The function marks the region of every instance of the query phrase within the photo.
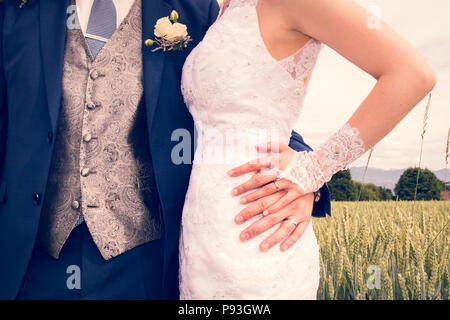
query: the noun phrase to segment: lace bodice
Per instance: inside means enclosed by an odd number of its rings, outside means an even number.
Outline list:
[[[232,0],[224,14],[211,26],[203,40],[192,52],[187,59],[183,70],[182,89],[186,103],[196,122],[200,122],[205,126],[225,130],[229,128],[238,129],[253,128],[278,129],[280,141],[287,142],[293,126],[299,117],[307,90],[305,80],[314,67],[322,45],[315,39],[310,39],[299,51],[280,61],[273,58],[266,48],[260,32],[256,8],[257,0]]]

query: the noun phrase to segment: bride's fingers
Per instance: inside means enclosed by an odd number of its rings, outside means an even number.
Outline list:
[[[288,192],[284,191],[281,191],[274,194],[265,197],[253,202],[238,213],[239,214],[235,217],[235,221],[237,224],[241,224],[252,218],[257,215],[260,214],[267,208],[283,197]]]
[[[263,157],[256,159],[250,161],[240,166],[234,168],[228,171],[227,174],[233,177],[236,177],[246,173],[257,171],[263,168],[268,168],[272,166],[272,158],[273,157],[269,156],[267,157]]]
[[[240,237],[240,241],[247,241],[256,236],[268,230],[275,225],[281,222],[289,213],[281,211],[278,213],[266,216],[258,220],[241,232]]]
[[[296,228],[296,226],[291,222],[286,220],[281,223],[279,228],[260,244],[260,247],[261,251],[266,251],[273,247],[275,245],[282,241],[284,239],[289,235],[293,233]]]
[[[286,240],[283,241],[280,247],[281,251],[285,251],[292,247],[303,235],[307,227],[311,220],[307,220],[300,223],[298,225],[295,229]]]
[[[290,147],[287,146],[287,145],[281,143],[273,142],[272,141],[267,143],[257,145],[256,147],[257,151],[262,152],[269,152],[278,153],[283,151]]]
[[[264,197],[268,196],[281,190],[285,189],[289,186],[289,182],[285,180],[277,180],[276,183],[272,182],[269,183],[260,188],[253,192],[241,197],[240,202],[243,204],[249,203]]]
[[[271,171],[269,172],[259,173],[255,174],[248,180],[244,183],[234,188],[231,193],[232,195],[237,196],[246,192],[260,187],[276,179],[277,177],[277,173]]]
[[[282,198],[263,212],[263,215],[268,215],[273,214],[280,211],[281,210],[286,207],[301,196],[301,194],[294,190],[289,190],[287,194]]]

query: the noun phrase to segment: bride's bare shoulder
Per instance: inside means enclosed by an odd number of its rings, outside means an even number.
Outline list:
[[[407,71],[424,68],[418,72],[426,74],[430,73],[428,66],[419,52],[380,18],[371,16],[364,7],[353,0],[258,0],[275,2],[282,7],[284,17],[293,28],[318,40],[330,47],[347,59],[377,79],[383,74],[390,73],[398,68],[407,66]],[[373,18],[377,20],[373,23]]]

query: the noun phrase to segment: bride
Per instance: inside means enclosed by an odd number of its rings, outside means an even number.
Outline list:
[[[271,250],[259,245],[261,235],[253,234],[248,227],[252,222],[269,221],[275,234],[281,228],[289,226],[295,231],[298,222],[292,217],[284,216],[281,208],[301,195],[316,191],[338,171],[344,168],[371,148],[394,128],[405,116],[435,86],[435,75],[418,51],[382,22],[376,29],[367,27],[368,13],[351,0],[225,0],[217,21],[212,25],[202,42],[191,52],[183,68],[182,89],[185,101],[195,121],[200,136],[183,212],[180,252],[180,299],[315,299],[319,283],[319,247],[310,222],[299,241],[288,238],[280,250]],[[375,78],[377,82],[373,89],[347,122],[314,152],[296,152],[287,146],[291,131],[300,114],[309,78],[323,43],[326,44]],[[248,217],[242,209],[242,205],[272,194],[276,194],[258,216]],[[247,231],[241,232],[244,225]]]

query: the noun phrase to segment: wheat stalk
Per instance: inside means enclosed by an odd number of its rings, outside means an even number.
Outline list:
[[[365,177],[368,169],[369,164],[374,148],[374,146],[370,151],[366,164],[363,175],[362,179],[361,186],[358,197],[357,201],[359,202],[364,186]]]
[[[428,119],[429,108],[430,108],[432,94],[430,92],[427,104],[425,109],[421,137],[421,143],[419,161],[418,169],[417,173],[415,189],[414,196],[414,202],[416,201],[417,195],[418,186],[420,173],[421,173],[421,165],[423,150],[424,137],[426,132],[426,128]],[[413,211],[415,207],[414,205],[413,209]]]
[[[313,226],[320,248],[321,281],[317,298],[322,299],[431,299],[448,300],[450,292],[449,269],[448,265],[450,248],[448,233],[450,223],[448,221],[448,203],[433,201],[420,201],[421,209],[412,214],[413,203],[408,201],[387,202],[333,202],[334,214],[330,219],[315,219]],[[367,270],[371,264],[379,268],[378,276],[382,286],[370,290],[368,286],[369,275]]]
[[[448,165],[449,155],[450,137],[450,129],[449,127],[448,134],[446,144],[445,162],[445,175],[444,180],[445,186],[445,190],[447,190],[447,173]]]

